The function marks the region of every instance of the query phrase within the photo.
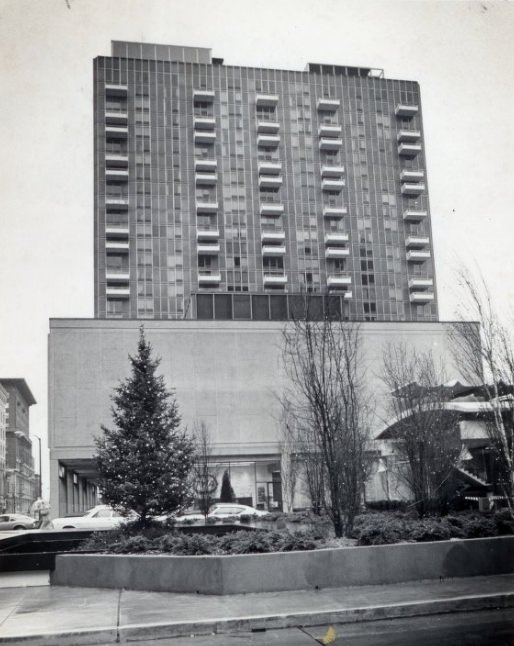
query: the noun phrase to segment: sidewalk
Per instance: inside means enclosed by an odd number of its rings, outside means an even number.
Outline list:
[[[371,586],[331,589],[218,596],[50,586],[0,589],[0,644],[52,645],[69,646],[73,645],[139,642],[168,637],[228,633],[266,629],[322,625],[485,609],[514,607],[514,575],[493,576],[407,583],[384,586]]]

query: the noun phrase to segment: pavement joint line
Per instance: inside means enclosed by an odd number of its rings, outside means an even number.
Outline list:
[[[124,589],[120,589],[119,592],[118,596],[117,609],[116,630],[116,643],[120,643],[120,628],[121,606],[121,598],[123,590]]]
[[[10,611],[7,615],[0,623],[0,627],[12,616],[19,607],[20,605],[20,600],[18,600],[12,607]],[[21,598],[20,599],[24,597],[26,595],[26,591],[25,590]]]

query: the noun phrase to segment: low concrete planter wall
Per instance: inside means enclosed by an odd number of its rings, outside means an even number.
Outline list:
[[[51,584],[70,586],[100,587],[209,594],[231,594],[248,592],[277,591],[361,585],[386,584],[427,579],[514,573],[514,536],[492,538],[317,550],[316,551],[228,556],[184,556],[69,554],[57,556],[55,569],[51,576]]]

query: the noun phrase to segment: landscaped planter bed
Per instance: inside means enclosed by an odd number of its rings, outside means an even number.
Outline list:
[[[343,548],[281,553],[213,556],[125,555],[99,554],[69,554],[57,556],[55,569],[51,576],[51,582],[56,585],[117,588],[204,594],[232,594],[250,592],[295,590],[332,587],[397,583],[415,580],[514,573],[514,535],[502,537]]]

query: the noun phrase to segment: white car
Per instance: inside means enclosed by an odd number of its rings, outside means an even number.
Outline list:
[[[213,505],[208,514],[208,518],[217,518],[221,519],[229,517],[237,517],[242,515],[259,516],[266,516],[270,512],[256,509],[246,505],[235,503],[217,503]],[[178,516],[174,519],[178,522],[183,522],[187,520],[204,520],[204,515],[198,511],[193,513],[186,513],[182,516]]]
[[[102,529],[112,529],[129,520],[133,520],[135,516],[124,517],[118,512],[112,508],[106,505],[98,505],[79,516],[66,517],[54,519],[52,522],[54,529],[91,529],[95,530]]]

